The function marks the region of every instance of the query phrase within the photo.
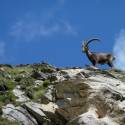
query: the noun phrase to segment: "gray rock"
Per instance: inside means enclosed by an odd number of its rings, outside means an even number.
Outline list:
[[[108,74],[101,74],[93,72],[93,75],[89,74],[89,77],[88,77],[77,79],[68,80],[64,81],[59,84],[55,85],[55,90],[56,92],[55,97],[55,101],[59,108],[56,113],[61,117],[64,119],[63,120],[67,121],[67,125],[116,125],[120,125],[124,124],[125,114],[125,103],[124,99],[125,95],[125,84],[121,80],[111,77],[108,76]],[[74,72],[75,71],[67,69],[70,74],[74,74],[73,77],[76,77],[76,73],[78,73],[78,70]],[[89,109],[93,109],[94,106],[94,112]],[[73,72],[75,73],[70,73]]]
[[[39,85],[43,85],[43,81],[41,80],[36,80],[34,83],[36,87],[41,86]]]
[[[48,100],[49,103],[49,101],[53,102],[55,100],[54,95],[55,92],[53,91],[55,91],[54,86],[55,85],[52,85],[48,86],[48,87],[46,91],[43,96]]]
[[[25,92],[24,92],[21,90],[19,85],[18,85],[14,88],[13,92],[16,97],[17,97],[16,101],[21,102],[25,102],[31,100],[29,98],[25,96]]]
[[[23,108],[19,106],[20,107],[15,107],[15,106],[11,104],[7,104],[9,105],[4,106],[2,110],[3,112],[3,117],[8,118],[8,119],[13,121],[14,120],[15,120],[22,124],[23,125],[38,125],[36,120],[27,112],[28,111]]]
[[[21,102],[26,102],[21,106],[15,107],[12,105],[8,105],[3,108],[3,116],[11,120],[16,120],[22,124],[27,125],[31,124],[32,125],[42,124],[53,125],[125,125],[125,80],[124,75],[125,77],[125,72],[113,71],[114,70],[107,71],[95,69],[94,67],[89,67],[93,69],[84,69],[76,68],[72,69],[68,68],[69,69],[64,69],[52,72],[43,72],[39,71],[35,79],[38,79],[34,82],[32,87],[43,84],[42,79],[51,79],[52,83],[47,89],[43,95],[44,98],[41,98],[41,104],[33,102],[28,102],[31,100],[27,100],[27,102],[23,101]],[[25,97],[23,97],[24,93],[20,92],[20,88],[17,86],[13,91],[19,100],[22,97],[25,101]]]
[[[41,109],[41,105],[37,104],[38,103],[29,102],[24,104],[23,105],[22,107],[24,108],[37,120],[38,124],[42,124],[45,123],[49,124],[50,122],[50,121]]]

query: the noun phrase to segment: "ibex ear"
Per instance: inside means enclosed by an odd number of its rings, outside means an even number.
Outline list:
[[[83,44],[85,47],[87,43],[87,41],[84,41]]]

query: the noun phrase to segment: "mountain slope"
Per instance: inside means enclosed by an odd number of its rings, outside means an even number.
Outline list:
[[[2,119],[0,125],[20,124],[27,125],[124,125],[125,121],[125,72],[117,70],[101,70],[90,68],[83,69],[81,68],[65,68],[61,69],[50,65],[45,63],[39,63],[41,64],[24,65],[20,65],[13,67],[9,65],[1,65],[0,70],[0,95],[1,115],[0,119]],[[10,120],[8,121],[4,119]]]

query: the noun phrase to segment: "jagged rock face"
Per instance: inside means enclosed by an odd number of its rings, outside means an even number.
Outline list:
[[[78,68],[72,69],[74,68],[68,69],[60,69],[56,70],[56,68],[51,66],[45,66],[50,68],[49,69],[45,68],[43,64],[42,66],[43,70],[39,64],[40,70],[37,72],[37,65],[34,65],[35,69],[35,73],[39,73],[40,74],[34,74],[31,69],[27,69],[31,72],[30,73],[26,71],[18,75],[23,75],[23,79],[25,78],[25,74],[27,79],[21,81],[21,78],[16,76],[15,79],[16,83],[12,91],[17,98],[14,100],[19,103],[17,107],[13,104],[8,104],[3,106],[2,111],[3,112],[2,116],[10,120],[17,120],[20,124],[29,125],[124,125],[125,123],[125,72],[117,71],[113,70],[109,71],[103,71],[96,69],[82,69]],[[35,94],[33,99],[27,97],[25,90],[25,86],[28,91],[32,89],[31,93]],[[21,87],[24,81],[23,88],[22,90]],[[48,87],[43,90],[43,88],[48,85]],[[43,95],[40,91],[44,91]],[[42,94],[39,96],[36,94]],[[49,83],[47,82],[49,78]],[[27,84],[27,86],[24,85]]]
[[[90,93],[90,87],[81,80],[72,80],[68,81],[65,81],[60,84],[56,85],[55,90],[56,88],[56,104],[61,108],[57,110],[58,113],[64,117],[66,121],[68,121],[74,118],[75,116],[76,118],[79,114],[83,114],[82,113],[87,111],[88,105],[87,103],[88,97]]]
[[[124,89],[125,84],[119,80],[115,78],[110,77],[107,75],[98,74],[94,74],[87,78],[83,79],[79,79],[64,81],[60,84],[57,84],[55,88],[56,88],[56,104],[61,108],[57,109],[57,113],[63,117],[67,123],[67,125],[77,125],[75,124],[82,125],[123,125],[125,122],[125,103],[124,99],[125,93],[125,87]]]

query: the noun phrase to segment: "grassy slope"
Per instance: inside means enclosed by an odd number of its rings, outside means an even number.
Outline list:
[[[50,79],[48,79],[44,80],[43,84],[38,86],[39,87],[34,87],[34,82],[40,78],[35,78],[35,76],[33,76],[34,72],[38,72],[51,73],[53,72],[53,68],[50,66],[46,64],[34,64],[32,65],[23,65],[12,67],[9,65],[2,65],[0,68],[0,88],[4,88],[6,90],[2,91],[0,89],[0,125],[18,125],[18,123],[10,122],[2,118],[2,106],[6,105],[7,104],[11,103],[15,105],[20,105],[20,103],[18,102],[16,102],[16,98],[12,91],[16,86],[16,85],[20,85],[22,90],[25,91],[25,95],[27,96],[34,101],[41,101],[40,99],[42,95],[46,89],[47,87],[50,83]]]

